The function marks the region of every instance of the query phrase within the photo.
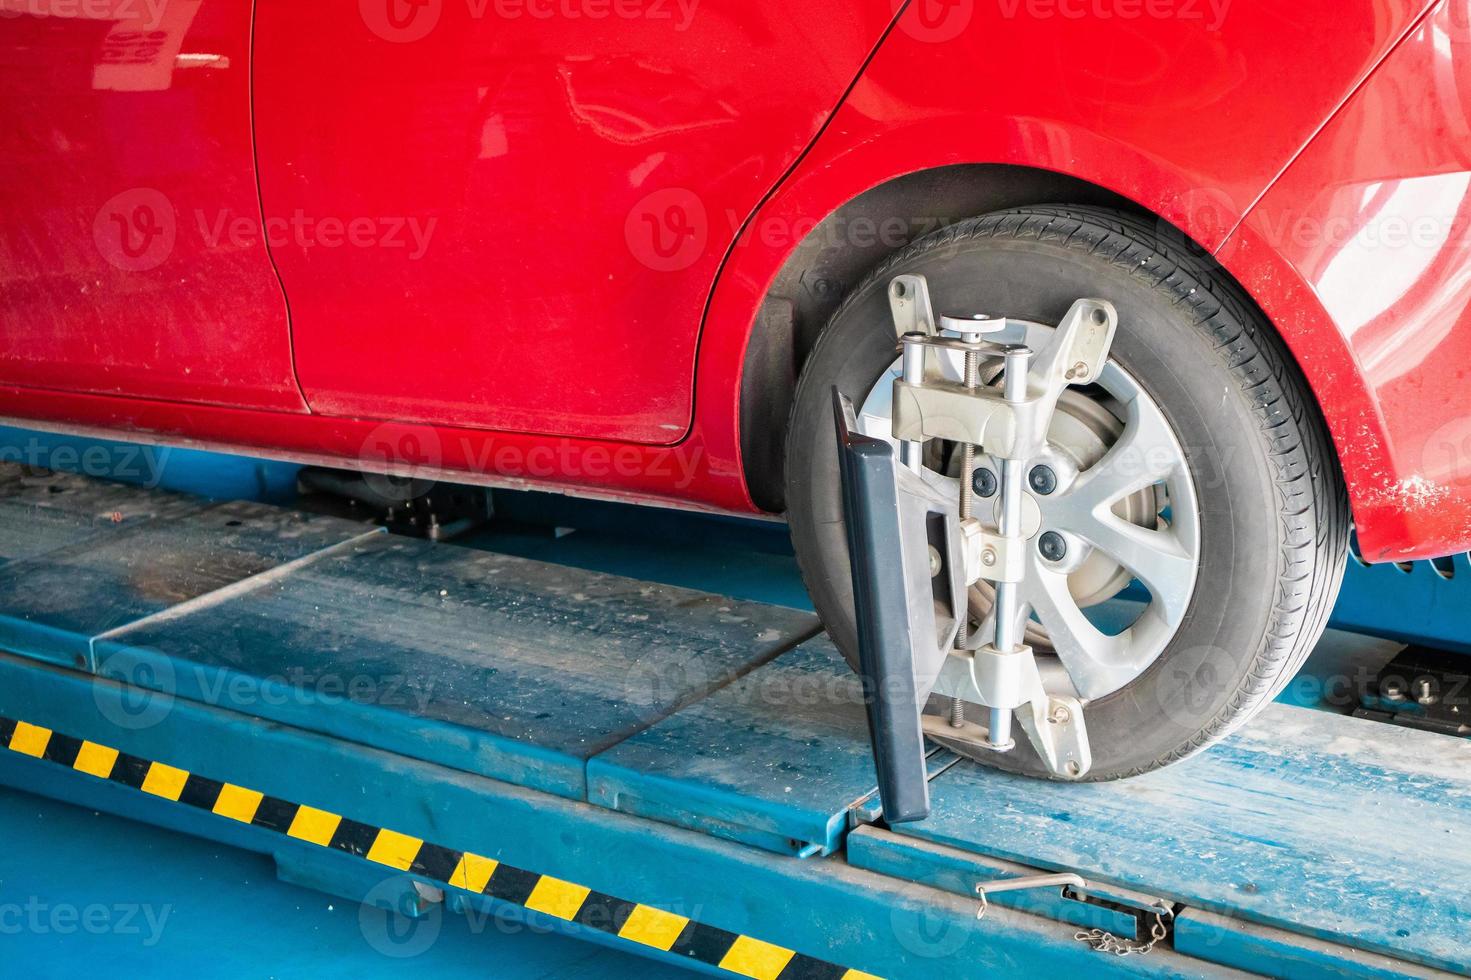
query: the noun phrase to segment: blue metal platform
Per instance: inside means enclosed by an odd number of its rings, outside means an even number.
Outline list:
[[[1298,976],[1392,976],[1471,971],[1471,860],[1471,743],[1319,711],[1277,704],[1217,749],[1162,772],[1117,784],[1061,785],[1009,777],[939,753],[932,757],[933,818],[895,831],[878,823],[860,687],[808,612],[477,549],[397,538],[353,522],[0,469],[0,700],[0,782],[271,856],[284,880],[405,913],[507,914],[705,972],[766,978],[968,976],[1047,969],[1126,975],[1225,976],[1239,970]],[[1131,928],[1128,906],[1163,901],[1175,911],[1169,939],[1147,956],[1119,960],[1074,941],[1078,927]],[[1000,896],[978,921],[975,882],[1039,870],[1079,871],[1104,903],[1033,891]]]
[[[235,703],[252,696],[254,714],[389,750],[412,744],[414,757],[577,799],[586,797],[585,768],[590,758],[756,667],[820,629],[813,615],[646,583],[519,558],[383,534],[363,537],[282,575],[243,582],[214,600],[116,629],[94,640],[101,673],[191,699],[215,702],[228,687]]]

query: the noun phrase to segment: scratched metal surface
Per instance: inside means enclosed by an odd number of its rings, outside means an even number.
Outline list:
[[[851,806],[874,791],[876,784],[860,683],[831,642],[822,636],[798,647],[749,675],[593,758],[588,767],[589,801],[617,810],[670,822],[779,851],[828,853],[840,846]]]
[[[149,490],[58,475],[41,480],[18,478],[0,485],[0,527],[6,528],[3,553],[13,559],[0,565],[0,648],[75,667],[90,667],[91,640],[99,635],[372,531],[360,523],[297,513],[250,502],[220,503]]]
[[[585,798],[585,762],[593,756],[816,633],[818,621],[809,613],[449,545],[383,535],[308,563],[276,579],[159,622],[146,623],[98,642],[98,658],[106,673],[152,680],[174,692],[460,769],[579,799]]]
[[[1039,867],[1076,870],[1086,876],[1179,900],[1192,905],[1462,973],[1471,967],[1471,787],[1471,742],[1286,705],[1272,705],[1241,732],[1203,754],[1154,774],[1104,785],[1043,783],[960,764],[931,782],[934,810],[929,821],[896,827],[898,833]]]
[[[0,564],[31,558],[162,515],[178,515],[201,509],[202,503],[191,498],[87,478],[73,474],[31,470],[13,462],[0,462]]]

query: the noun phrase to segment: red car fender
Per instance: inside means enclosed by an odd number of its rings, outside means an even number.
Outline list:
[[[1278,180],[1218,255],[1277,323],[1316,391],[1333,434],[1351,495],[1361,554],[1371,562],[1434,557],[1471,548],[1471,396],[1466,392],[1471,353],[1471,125],[1471,26],[1464,5],[1442,2],[1423,20]]]
[[[1214,251],[1231,239],[1221,258],[1286,335],[1324,409],[1343,457],[1366,555],[1446,553],[1469,543],[1397,515],[1388,489],[1414,476],[1386,455],[1356,448],[1388,444],[1389,432],[1376,407],[1372,382],[1358,370],[1342,332],[1295,276],[1281,275],[1286,258],[1254,245],[1250,226],[1233,231],[1337,111],[1421,20],[1426,4],[1407,0],[1380,12],[1324,0],[1298,5],[1291,19],[1264,4],[1230,11],[1214,33],[1209,24],[1140,19],[1103,38],[1097,20],[1008,19],[1005,6],[983,9],[955,0],[948,9],[968,9],[972,21],[959,35],[938,41],[916,18],[928,0],[904,13],[835,117],[791,175],[747,223],[714,288],[699,351],[695,430],[714,459],[739,454],[739,432],[728,423],[739,417],[741,370],[756,311],[803,230],[874,186],[915,171],[959,163],[1015,164],[1066,174],[1124,196],[1161,216],[1161,229]],[[1148,62],[1150,70],[1094,97],[1092,53],[1111,38],[1114,61]],[[1172,93],[1168,101],[1191,108],[1194,127],[1239,120],[1230,138],[1182,140],[1181,117],[1158,105],[1160,89]],[[1039,48],[1043,36],[1052,46],[1048,71],[1026,70],[1025,54]],[[967,86],[972,97],[962,103],[944,93]],[[1313,72],[1283,71],[1283,64],[1312,64]]]

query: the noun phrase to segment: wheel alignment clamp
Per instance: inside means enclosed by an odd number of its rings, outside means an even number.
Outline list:
[[[874,980],[878,978],[751,937],[717,928],[647,905],[607,895],[575,883],[525,870],[470,852],[452,849],[389,829],[364,824],[344,816],[142,758],[26,722],[0,717],[0,747],[98,778],[315,845],[336,850],[443,885],[500,900],[658,950],[684,956],[754,980]]]

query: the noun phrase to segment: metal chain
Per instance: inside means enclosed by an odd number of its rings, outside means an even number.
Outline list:
[[[1150,939],[1146,942],[1121,938],[1100,928],[1096,928],[1075,933],[1074,938],[1089,945],[1093,950],[1118,956],[1145,955],[1152,951],[1159,942],[1166,938],[1167,932],[1162,913],[1156,913],[1150,933]]]

